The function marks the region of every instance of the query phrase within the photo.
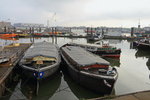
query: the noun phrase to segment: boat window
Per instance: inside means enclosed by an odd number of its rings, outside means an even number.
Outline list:
[[[91,47],[91,49],[94,49],[94,47]]]
[[[89,49],[90,49],[90,47],[86,47]]]

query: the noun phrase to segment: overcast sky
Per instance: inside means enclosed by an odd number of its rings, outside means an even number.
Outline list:
[[[138,25],[140,18],[141,26],[150,26],[150,0],[0,0],[0,21],[7,21],[10,19],[11,22],[16,23],[20,22],[27,23],[41,23],[46,25],[48,19],[51,27],[51,25],[64,26],[98,26],[123,27],[130,27],[134,26],[134,27]]]

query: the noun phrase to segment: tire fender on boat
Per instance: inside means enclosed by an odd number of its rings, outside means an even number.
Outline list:
[[[105,85],[109,87],[112,87],[112,85],[111,85],[105,80],[103,80]]]

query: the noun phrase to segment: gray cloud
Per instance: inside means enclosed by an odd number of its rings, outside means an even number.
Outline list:
[[[108,21],[112,22],[116,21],[116,22],[121,24],[123,20],[124,21],[132,21],[132,23],[129,23],[129,26],[134,25],[134,24],[139,18],[143,19],[144,25],[149,24],[150,18],[150,13],[149,5],[150,1],[148,0],[138,0],[140,1],[134,0],[125,0],[127,1],[119,0],[112,0],[114,1],[106,0],[1,0],[0,7],[1,7],[0,12],[0,20],[4,20],[11,19],[12,22],[25,22],[38,23],[42,23],[46,24],[46,21],[49,19],[51,21],[51,25],[54,25],[54,23],[58,25],[70,25],[72,26],[76,25],[80,26],[81,25],[91,25],[93,24],[98,25],[102,24],[107,25],[115,25],[113,24],[108,24]],[[56,13],[56,22],[54,22],[54,13]],[[7,4],[7,6],[4,5]]]

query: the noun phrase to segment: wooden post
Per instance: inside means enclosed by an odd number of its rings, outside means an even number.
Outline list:
[[[52,37],[54,33],[54,28],[52,26]]]
[[[91,26],[91,36],[93,39],[93,28]]]
[[[32,34],[34,34],[34,27],[32,27]]]
[[[54,43],[54,37],[53,36],[54,32],[54,28],[52,26],[52,43]]]
[[[5,25],[4,30],[4,32],[7,32],[7,29]]]
[[[70,34],[72,31],[71,32],[72,28],[70,27]]]
[[[106,34],[108,34],[108,28],[106,28]]]
[[[102,36],[104,36],[104,29],[102,27]]]
[[[14,27],[14,33],[16,33],[16,27]]]
[[[33,41],[32,41],[34,44],[34,27],[32,27],[32,35]]]
[[[39,27],[39,32],[41,32],[41,27]]]
[[[57,44],[57,35],[56,37],[57,33],[57,28],[55,26],[55,44]]]
[[[10,32],[11,32],[9,26],[7,31]]]
[[[55,27],[54,31],[55,29],[55,36],[57,33],[57,28]]]
[[[92,30],[93,31],[91,26],[91,37],[93,34]]]
[[[131,30],[131,37],[133,37],[134,29],[134,27],[132,27]]]

